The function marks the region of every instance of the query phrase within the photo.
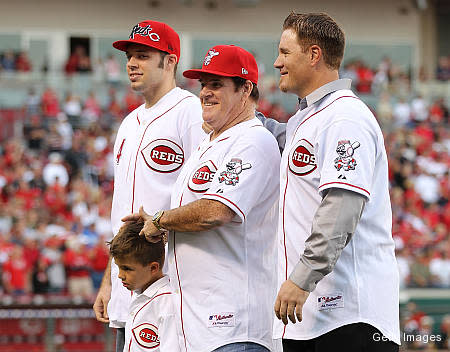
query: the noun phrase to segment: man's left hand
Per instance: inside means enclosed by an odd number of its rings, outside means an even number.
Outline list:
[[[128,221],[135,221],[142,220],[144,221],[144,225],[142,229],[138,235],[145,236],[146,240],[152,243],[156,243],[163,239],[164,233],[156,228],[152,221],[152,217],[144,211],[143,206],[141,206],[138,213],[134,213],[124,217],[124,218],[120,219],[125,222]]]
[[[275,304],[274,308],[276,317],[281,320],[286,326],[288,323],[288,316],[290,321],[295,324],[296,322],[296,317],[299,322],[302,321],[302,309],[305,302],[309,295],[309,292],[302,289],[295,285],[291,280],[287,280],[281,285]]]

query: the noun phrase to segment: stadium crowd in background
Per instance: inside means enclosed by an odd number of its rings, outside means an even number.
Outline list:
[[[111,85],[108,103],[101,104],[93,92],[84,100],[70,93],[62,100],[50,87],[39,93],[31,87],[22,108],[23,126],[21,135],[0,142],[0,242],[1,294],[22,298],[26,293],[45,294],[66,294],[78,300],[93,301],[108,259],[108,248],[104,243],[112,237],[109,218],[112,193],[112,147],[117,127],[124,116],[143,102],[130,90],[119,101],[117,92],[120,87]],[[389,159],[389,170],[393,216],[393,232],[402,287],[435,287],[450,288],[450,173],[449,97],[424,98],[425,94],[413,88],[408,75],[385,58],[374,71],[361,61],[348,61],[341,76],[353,79],[354,89],[361,94],[367,93],[377,97],[372,108],[382,128]],[[283,122],[294,112],[285,110],[278,99],[279,93],[277,85],[262,82],[259,110]],[[1,70],[20,70],[10,54],[1,53]],[[449,58],[440,60],[436,79],[449,80]],[[109,82],[118,84],[116,63],[110,58]],[[421,327],[421,318],[405,318],[404,323],[417,330]],[[441,324],[448,337],[449,317]]]

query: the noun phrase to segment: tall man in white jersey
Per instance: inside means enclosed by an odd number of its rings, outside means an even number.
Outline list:
[[[116,235],[121,225],[121,218],[143,206],[151,213],[169,207],[172,187],[181,169],[193,150],[205,136],[201,126],[201,106],[198,98],[189,92],[176,87],[175,78],[176,69],[180,54],[180,42],[178,34],[166,24],[154,21],[143,21],[133,27],[129,40],[116,41],[113,46],[117,49],[125,52],[128,58],[127,69],[132,89],[144,96],[145,103],[126,116],[118,131],[114,147],[115,164],[114,169],[114,194],[111,214],[113,233]],[[128,309],[131,299],[131,295],[118,278],[118,269],[113,260],[107,268],[96,300],[93,308],[98,320],[104,322],[117,329],[116,351],[123,351],[125,323],[129,313]]]
[[[255,116],[255,109],[259,94],[257,89],[258,75],[257,65],[253,56],[243,49],[232,45],[219,45],[210,49],[205,57],[202,69],[184,71],[184,77],[200,80],[202,87],[200,98],[203,110],[203,118],[213,130],[202,142],[181,171],[173,190],[170,210],[159,211],[152,218],[141,210],[140,214],[146,221],[142,233],[151,241],[157,240],[161,229],[169,230],[169,243],[168,264],[171,281],[178,293],[178,307],[183,343],[182,350],[188,352],[272,351],[272,323],[276,281],[276,232],[280,155],[276,140]],[[139,219],[138,213],[123,220]]]
[[[285,20],[279,46],[279,54],[274,64],[281,74],[279,85],[281,91],[295,93],[299,96],[300,109],[287,123],[286,144],[281,163],[280,179],[279,260],[279,292],[275,304],[275,314],[279,320],[275,320],[274,335],[276,339],[282,338],[285,352],[303,351],[326,352],[337,350],[349,352],[372,351],[398,351],[399,327],[398,275],[391,232],[391,211],[388,187],[388,166],[382,133],[373,115],[367,107],[350,89],[350,80],[339,79],[338,70],[343,56],[345,41],[343,32],[331,17],[325,14],[290,14]]]

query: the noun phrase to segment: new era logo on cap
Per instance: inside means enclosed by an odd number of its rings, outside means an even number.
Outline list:
[[[200,78],[201,73],[208,73],[228,77],[240,77],[244,79],[252,81],[256,85],[258,81],[258,69],[256,61],[252,54],[245,50],[237,46],[231,45],[218,45],[209,49],[203,61],[202,69],[194,69],[183,72],[183,75],[187,78],[196,79]]]
[[[139,23],[133,27],[128,40],[122,40],[114,42],[113,45],[116,49],[123,51],[127,51],[128,46],[131,44],[139,44],[147,46],[172,54],[176,55],[178,61],[179,60],[180,54],[180,40],[178,35],[171,27],[164,23],[160,22],[147,20]]]

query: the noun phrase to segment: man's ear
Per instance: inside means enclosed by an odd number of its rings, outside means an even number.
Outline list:
[[[243,86],[244,93],[247,98],[249,97],[251,93],[253,88],[253,84],[250,80],[246,80],[246,81]]]
[[[315,66],[322,58],[322,49],[317,45],[311,45],[309,49],[310,61],[312,66]]]
[[[172,54],[167,54],[169,55],[166,55],[168,67],[172,66],[174,67],[177,63],[177,59],[176,55]]]

